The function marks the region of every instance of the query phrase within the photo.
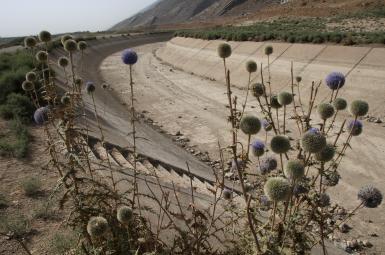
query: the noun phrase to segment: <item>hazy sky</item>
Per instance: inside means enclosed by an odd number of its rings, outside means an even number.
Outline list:
[[[81,31],[95,31],[107,29],[126,18],[127,18],[156,1],[154,0],[65,0],[61,1],[55,0],[0,0],[1,5],[0,10],[0,37],[20,36],[36,34],[42,30],[47,30],[53,33],[57,33]]]

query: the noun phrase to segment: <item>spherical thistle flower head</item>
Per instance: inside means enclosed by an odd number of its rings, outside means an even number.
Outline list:
[[[124,64],[128,65],[132,65],[136,64],[138,60],[138,56],[136,52],[134,50],[130,49],[125,49],[127,50],[124,50],[121,57]]]
[[[271,107],[275,109],[278,109],[282,107],[283,106],[279,103],[278,98],[276,95],[273,95],[271,98],[270,103]]]
[[[252,73],[256,72],[257,70],[257,63],[255,61],[251,60],[250,60],[246,62],[246,68],[247,72]]]
[[[350,105],[350,111],[353,116],[364,116],[368,113],[369,109],[369,105],[366,101],[360,100],[354,100]]]
[[[265,55],[269,55],[268,56],[272,54],[273,52],[273,47],[270,45],[269,45],[265,47]]]
[[[383,196],[381,192],[376,188],[371,185],[368,185],[361,188],[358,193],[358,199],[361,200],[361,201],[365,207],[370,208],[375,208],[379,206],[382,202]]]
[[[69,61],[68,58],[64,57],[60,57],[58,60],[58,65],[63,68],[65,68],[69,65]]]
[[[96,89],[96,88],[93,82],[89,81],[86,83],[86,92],[89,94],[93,93]]]
[[[266,207],[270,206],[270,201],[268,197],[264,195],[262,195],[259,197],[259,201],[262,206]]]
[[[46,42],[46,43],[51,41],[51,33],[47,31],[44,30],[40,32],[39,35],[39,40],[42,42]]]
[[[27,91],[32,91],[34,88],[34,83],[30,81],[27,80],[22,83],[22,88],[23,90],[29,92]]]
[[[281,105],[286,105],[284,106],[291,104],[293,101],[293,97],[291,93],[285,92],[281,92],[280,94],[279,92],[278,99],[278,103]]]
[[[83,51],[87,49],[88,45],[85,41],[79,41],[77,47],[78,45],[78,50],[81,51]]]
[[[269,173],[277,168],[278,164],[278,163],[275,157],[270,156],[263,159],[262,160],[260,166],[260,173],[264,175]]]
[[[305,167],[302,161],[298,160],[289,160],[286,165],[285,170],[284,168],[284,173],[287,178],[292,180],[294,181],[298,180],[304,176],[305,168]]]
[[[258,140],[255,140],[251,145],[252,152],[254,156],[258,157],[262,156],[265,152],[265,145],[262,141]]]
[[[300,83],[302,81],[302,77],[300,76],[296,76],[295,78],[297,83]]]
[[[295,183],[293,190],[293,194],[295,197],[299,197],[301,194],[305,194],[309,192],[309,190],[307,186],[302,183],[297,183],[296,185]]]
[[[71,100],[70,96],[66,95],[65,95],[61,97],[61,103],[64,105],[69,105],[71,101]]]
[[[335,111],[335,110],[332,104],[328,103],[320,103],[322,104],[318,105],[317,111],[321,119],[325,120],[332,117],[334,115]]]
[[[83,79],[78,77],[76,78],[75,79],[75,85],[79,86],[78,87],[82,86],[84,81],[83,80]]]
[[[43,51],[38,51],[36,54],[36,59],[41,63],[46,63],[48,60],[48,56],[47,52]]]
[[[290,141],[287,136],[277,135],[271,139],[270,146],[273,152],[277,153],[278,154],[283,154],[289,151],[291,147],[290,145]]]
[[[224,59],[230,57],[232,53],[232,49],[230,45],[226,43],[222,43],[218,45],[217,51],[220,58]]]
[[[102,89],[106,90],[107,88],[108,90],[109,86],[107,83],[103,83],[102,85]]]
[[[69,39],[70,40],[66,40],[64,43],[64,47],[65,51],[69,52],[71,53],[76,51],[77,49],[77,44],[75,40]]]
[[[336,186],[339,182],[339,181],[341,178],[341,177],[338,172],[334,171],[332,172],[331,172],[325,175],[325,185],[332,187]]]
[[[249,135],[253,135],[257,134],[260,130],[261,128],[261,124],[260,120],[257,117],[249,115],[243,117],[240,123],[240,128],[245,134]]]
[[[64,35],[61,37],[61,42],[64,47],[65,42],[68,40],[73,39],[73,36],[72,36],[68,34]]]
[[[336,90],[343,87],[345,84],[345,75],[339,72],[331,72],[326,78],[326,84],[330,89],[335,90]]]
[[[37,80],[37,76],[36,73],[31,71],[32,72],[28,72],[26,75],[26,80],[30,82],[35,82]]]
[[[290,194],[290,185],[287,179],[280,177],[271,177],[273,178],[269,178],[265,184],[264,188],[264,192],[267,197],[271,200],[275,202],[284,201],[287,199]]]
[[[308,131],[302,136],[301,143],[302,141],[302,147],[304,150],[304,151],[312,153],[317,153],[321,151],[325,148],[327,141],[326,143],[326,139],[320,132]]]
[[[333,159],[335,154],[335,148],[333,144],[327,144],[321,151],[315,154],[315,159],[322,162],[327,162]]]
[[[319,197],[319,206],[321,207],[325,207],[330,206],[330,196],[326,193],[321,193]]]
[[[246,166],[245,162],[243,160],[239,159],[237,159],[237,163],[236,165],[235,161],[233,158],[232,163],[231,170],[233,171],[237,171],[238,167],[237,169],[237,165],[238,163],[238,166],[240,169],[241,170],[245,168]]]
[[[345,110],[347,107],[347,101],[345,99],[341,98],[337,98],[333,101],[333,105],[336,110],[339,111]]]
[[[225,187],[223,190],[222,194],[223,198],[227,200],[231,200],[233,195],[233,192],[229,189]]]
[[[310,128],[309,128],[307,132],[309,132],[319,134],[321,133],[319,129],[317,128],[312,127]]]
[[[87,227],[87,231],[89,235],[93,238],[95,238],[102,237],[107,232],[108,228],[108,224],[107,220],[103,217],[92,217],[88,222]]]
[[[43,125],[48,119],[48,111],[49,111],[48,107],[39,107],[34,113],[34,119],[35,123],[39,125]]]
[[[264,119],[261,121],[262,125],[262,126],[266,132],[270,131],[272,130],[272,126],[270,122],[268,120]]]
[[[357,120],[353,120],[351,121],[350,121],[347,127],[348,131],[352,133],[350,134],[353,136],[358,136],[362,133],[363,129],[363,125],[361,121]]]
[[[256,97],[260,97],[264,95],[265,93],[265,88],[263,84],[259,83],[254,83],[256,84],[253,84],[251,88],[254,96]]]
[[[117,218],[120,223],[124,224],[128,224],[132,219],[133,213],[131,208],[127,206],[123,206],[119,208],[118,207],[117,214]]]
[[[37,42],[35,38],[36,37],[26,37],[24,40],[24,46],[27,48],[32,48],[36,46]]]

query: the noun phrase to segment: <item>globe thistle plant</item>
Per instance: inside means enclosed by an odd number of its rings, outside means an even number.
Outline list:
[[[369,105],[366,101],[360,100],[354,100],[350,105],[350,111],[352,115],[357,117],[358,116],[364,116],[368,113],[369,109]]]
[[[333,105],[336,110],[339,111],[345,110],[347,107],[347,101],[345,99],[341,98],[337,98],[333,101]]]
[[[64,35],[61,37],[61,42],[64,47],[66,41],[74,38],[72,37],[74,36],[72,36],[68,34]]]
[[[61,56],[58,60],[58,65],[63,68],[65,68],[69,65],[69,61],[68,58],[62,56],[62,58]]]
[[[117,214],[117,218],[119,222],[123,224],[127,224],[131,222],[132,221],[133,213],[131,208],[127,206],[123,206],[119,208],[118,207]]]
[[[43,42],[47,43],[51,41],[51,33],[47,31],[43,30],[45,31],[41,31],[39,34],[39,39],[42,43]]]
[[[270,122],[265,119],[264,119],[261,121],[263,129],[267,132],[268,132],[272,130],[272,126]]]
[[[336,186],[339,182],[339,181],[341,178],[341,177],[337,171],[332,171],[332,172],[325,174],[325,185],[332,187]]]
[[[336,90],[342,88],[345,84],[345,75],[339,72],[331,72],[326,78],[326,85],[332,90]]]
[[[88,45],[85,41],[79,41],[77,47],[78,45],[78,50],[81,51],[83,51],[87,49]]]
[[[302,147],[304,150],[304,151],[312,153],[317,153],[321,151],[325,148],[326,144],[326,140],[325,136],[322,135],[321,132],[316,132],[313,130],[309,131],[307,131],[302,137],[301,141],[302,143]]]
[[[335,148],[333,144],[327,144],[320,152],[316,153],[315,152],[315,156],[316,160],[323,162],[327,162],[332,160],[334,158],[335,154]]]
[[[309,192],[309,188],[307,186],[302,183],[296,183],[294,186],[293,190],[293,194],[295,197],[299,197],[300,195],[305,194]]]
[[[279,92],[278,98],[277,96],[278,102],[279,104],[283,106],[286,106],[292,103],[293,101],[293,97],[291,93],[285,92],[281,92],[280,94]]]
[[[318,203],[320,207],[325,207],[330,206],[330,196],[326,193],[321,193],[319,196],[319,200],[318,202],[320,203]]]
[[[267,197],[271,200],[275,202],[285,201],[289,197],[291,188],[289,183],[287,179],[280,177],[270,177],[266,182],[264,188],[264,192]]]
[[[36,37],[26,37],[24,40],[24,46],[27,48],[32,48],[36,46],[37,42],[35,38]]]
[[[291,180],[296,181],[303,177],[304,176],[305,168],[304,164],[302,161],[298,160],[289,160],[286,165],[285,170],[284,168],[284,173],[287,178]]]
[[[250,60],[246,62],[246,69],[248,73],[253,73],[257,71],[257,63],[255,61],[251,60]]]
[[[251,88],[254,96],[257,97],[257,98],[262,96],[265,95],[265,88],[263,84],[259,83],[254,83],[256,84],[253,84]]]
[[[333,105],[328,103],[322,103],[318,106],[317,110],[319,115],[322,120],[325,120],[332,117],[334,115],[335,111]]]
[[[302,81],[302,77],[300,76],[296,76],[295,79],[297,83],[300,83]]]
[[[261,174],[265,175],[276,169],[277,169],[278,163],[275,157],[270,156],[265,158],[264,158],[261,160],[260,169]]]
[[[35,82],[37,80],[37,76],[36,73],[31,71],[32,72],[28,72],[26,75],[26,80],[30,82]]]
[[[279,103],[278,98],[276,95],[272,95],[274,96],[271,96],[270,104],[272,108],[277,109],[281,108],[283,106]]]
[[[89,81],[86,83],[86,91],[88,94],[92,94],[96,89],[96,88],[93,82]]]
[[[87,227],[87,231],[89,235],[93,238],[99,238],[105,235],[108,229],[108,224],[107,220],[103,217],[92,217],[88,222]]]
[[[240,169],[244,169],[246,165],[244,161],[240,159],[237,159],[237,163],[236,165],[235,160],[232,160],[231,170],[233,171],[237,171],[237,164]]]
[[[269,45],[265,47],[265,55],[269,55],[268,56],[272,54],[273,52],[273,47],[270,45]]]
[[[81,87],[82,86],[84,82],[82,78],[77,77],[76,79],[75,77],[75,84],[76,86]]]
[[[133,50],[131,49],[127,49],[125,50],[124,50],[121,57],[124,64],[129,65],[133,65],[137,63],[138,59],[137,53]]]
[[[41,63],[46,63],[48,60],[48,56],[47,52],[43,51],[38,51],[36,54],[36,59]]]
[[[223,198],[227,200],[231,200],[233,196],[233,192],[229,189],[228,188],[224,188],[222,192],[222,194]]]
[[[32,91],[34,88],[34,83],[30,81],[26,80],[28,81],[24,81],[22,84],[22,89],[27,92]]]
[[[71,100],[70,96],[66,95],[64,95],[63,97],[62,95],[61,102],[63,105],[69,105],[71,101]]]
[[[258,140],[256,140],[251,144],[252,154],[257,157],[258,157],[262,156],[265,152],[265,145],[262,141]]]
[[[229,44],[225,43],[221,43],[221,45],[220,43],[217,49],[218,54],[220,58],[225,59],[231,56],[232,52],[231,46]]]
[[[271,139],[270,146],[273,152],[277,153],[278,154],[282,154],[287,153],[290,149],[291,148],[290,141],[287,136],[277,135]]]
[[[244,116],[241,121],[240,124],[240,128],[245,134],[250,135],[254,135],[258,133],[260,131],[261,127],[261,123],[259,119],[257,117],[249,115],[250,116]]]
[[[348,131],[350,132],[352,136],[358,136],[362,133],[363,129],[363,125],[361,121],[357,120],[354,120],[350,121],[347,127]]]
[[[76,51],[77,49],[77,44],[75,40],[69,39],[64,42],[64,47],[65,51],[70,52],[68,53],[72,53]]]
[[[358,198],[362,203],[364,207],[371,208],[377,208],[382,202],[383,196],[381,192],[376,188],[371,185],[368,185],[361,188],[358,193]]]
[[[43,125],[48,119],[48,107],[39,107],[34,113],[34,119],[35,123],[39,125]]]

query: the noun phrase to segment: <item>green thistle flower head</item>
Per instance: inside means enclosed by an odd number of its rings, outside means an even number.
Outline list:
[[[300,83],[302,81],[302,77],[300,76],[296,76],[295,78],[297,83]]]
[[[276,95],[273,95],[271,98],[270,104],[273,109],[278,109],[282,107],[283,106],[279,103],[278,98]]]
[[[270,146],[273,152],[277,153],[278,154],[283,154],[289,151],[291,147],[290,142],[290,140],[285,136],[280,135],[276,135],[271,139]]]
[[[291,160],[289,161],[288,161],[284,170],[285,176],[289,179],[290,179],[294,181],[298,180],[304,176],[305,168],[305,167],[302,161],[298,160]]]
[[[253,84],[251,88],[254,96],[256,97],[260,97],[264,95],[265,93],[265,88],[263,84],[259,83],[254,83],[256,84]]]
[[[318,113],[321,118],[321,119],[325,120],[332,117],[334,115],[335,111],[333,105],[332,105],[328,103],[321,103],[318,107],[317,109]]]
[[[79,41],[78,44],[78,49],[79,51],[83,51],[87,49],[88,45],[85,41]]]
[[[256,134],[260,131],[261,127],[261,123],[259,119],[257,117],[253,116],[244,116],[241,121],[240,124],[240,128],[244,133],[248,135],[252,135]]]
[[[347,107],[347,101],[345,99],[341,98],[337,98],[333,101],[333,105],[336,110],[339,111],[345,110]]]
[[[76,79],[75,77],[75,85],[78,85],[76,86],[81,87],[82,86],[84,82],[82,78],[77,77]]]
[[[37,76],[36,73],[31,71],[32,72],[28,72],[26,75],[26,80],[30,82],[35,82],[37,80]]]
[[[325,148],[326,144],[326,138],[318,131],[319,132],[311,131],[307,131],[303,136],[301,142],[302,140],[302,146],[304,150],[304,151],[312,153],[317,153],[321,151]]]
[[[34,85],[33,82],[27,80],[22,83],[22,88],[23,90],[29,92],[27,91],[32,91],[34,89]]]
[[[36,46],[37,42],[35,38],[36,37],[26,37],[24,40],[24,46],[27,48],[32,48]]]
[[[63,68],[65,68],[69,65],[69,61],[68,58],[64,57],[60,57],[58,60],[58,65]]]
[[[133,213],[130,207],[126,206],[121,206],[117,211],[117,218],[120,223],[124,224],[128,224],[132,219]]]
[[[280,177],[271,177],[273,178],[269,178],[265,184],[264,188],[264,192],[265,194],[270,200],[275,202],[284,201],[289,197],[290,193],[290,185],[287,179]]]
[[[293,101],[293,97],[291,93],[285,92],[281,92],[278,96],[278,103],[283,106],[286,106],[292,103]]]
[[[61,103],[64,105],[69,105],[71,101],[71,100],[70,96],[66,95],[64,95],[61,99]]]
[[[66,40],[64,43],[64,48],[67,52],[71,52],[71,53],[76,51],[77,49],[77,44],[75,40],[69,39],[70,40]]]
[[[366,101],[360,100],[356,100],[352,102],[350,106],[350,111],[353,116],[364,116],[368,113],[369,109],[369,105]]]
[[[324,162],[327,162],[333,159],[335,154],[335,148],[333,144],[327,144],[321,151],[315,154],[315,156],[316,160]]]
[[[217,51],[219,56],[219,57],[224,59],[230,57],[232,53],[232,50],[230,45],[226,43],[221,43],[218,47]]]
[[[246,62],[246,68],[247,72],[252,73],[256,72],[257,70],[257,63],[255,61],[251,60],[250,60]]]
[[[61,42],[64,47],[65,42],[68,40],[73,39],[73,37],[71,35],[67,34],[65,36],[64,34],[61,38]]]
[[[41,31],[39,34],[39,39],[41,42],[45,42],[46,43],[51,41],[51,33],[47,31]]]
[[[270,45],[269,45],[265,47],[265,55],[269,55],[268,56],[272,54],[273,52],[273,47]]]
[[[46,63],[48,60],[48,54],[44,51],[39,51],[38,53],[37,51],[36,58],[40,63]]]
[[[107,220],[103,217],[92,217],[89,221],[87,225],[87,231],[89,235],[93,238],[96,238],[101,237],[106,234],[106,233],[108,229],[108,224]]]

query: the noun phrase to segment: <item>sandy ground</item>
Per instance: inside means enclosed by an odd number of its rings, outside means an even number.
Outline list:
[[[138,111],[143,113],[170,134],[174,134],[179,131],[190,140],[190,145],[201,151],[207,151],[213,160],[218,158],[218,140],[222,146],[228,144],[230,136],[229,124],[226,120],[227,112],[225,106],[227,102],[224,85],[220,83],[192,75],[175,69],[163,63],[154,56],[155,50],[165,44],[157,43],[136,48],[141,59],[134,69],[136,100]],[[348,209],[353,209],[358,203],[356,197],[357,191],[362,185],[371,183],[385,191],[385,181],[382,174],[385,166],[385,145],[384,124],[377,124],[365,122],[365,130],[363,135],[354,139],[352,143],[353,151],[349,151],[341,166],[340,171],[342,178],[341,184],[331,191],[333,201],[342,205]],[[367,209],[361,210],[349,224],[355,227],[348,238],[359,238],[363,240],[370,240],[376,247],[369,251],[378,254],[384,254],[380,251],[385,250],[385,243],[381,240],[385,233],[385,225],[384,204],[379,208],[371,210]],[[101,74],[106,82],[119,94],[121,99],[128,103],[129,96],[127,71],[120,66],[120,53],[116,53],[105,59],[101,66]],[[252,97],[245,113],[258,113],[257,103]],[[238,96],[239,102],[243,102],[246,91],[234,88],[234,94]],[[264,140],[266,134],[262,131],[257,138]],[[241,142],[246,142],[246,137],[240,135]],[[294,133],[294,125],[288,123]],[[374,94],[373,98],[379,96]]]

